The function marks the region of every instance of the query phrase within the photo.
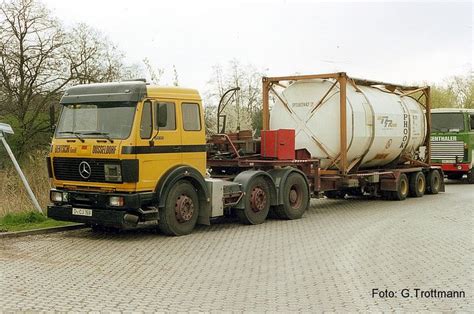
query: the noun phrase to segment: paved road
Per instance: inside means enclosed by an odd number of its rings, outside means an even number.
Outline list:
[[[399,202],[371,200],[315,200],[303,219],[295,221],[270,220],[259,226],[245,226],[227,221],[208,227],[200,227],[191,235],[184,237],[167,237],[149,232],[129,232],[118,234],[94,233],[88,229],[14,239],[0,239],[0,310],[117,311],[276,311],[285,312],[292,311],[401,310],[474,311],[473,284],[474,185],[447,185],[447,193]],[[424,290],[464,290],[466,298],[414,298],[416,288]],[[390,298],[371,297],[374,288],[394,291],[397,297]],[[410,289],[411,297],[403,298],[400,289]]]

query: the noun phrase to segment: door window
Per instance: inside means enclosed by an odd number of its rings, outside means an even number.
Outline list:
[[[140,133],[140,137],[143,139],[147,139],[151,137],[153,127],[152,126],[152,109],[151,102],[149,101],[145,101],[143,105],[141,120]]]
[[[161,130],[176,130],[176,123],[175,104],[170,102],[155,102],[155,115],[156,113],[155,122],[155,128]]]
[[[199,109],[199,105],[194,103],[183,103],[182,106],[182,112],[183,126],[185,131],[197,131],[201,130],[200,113]]]

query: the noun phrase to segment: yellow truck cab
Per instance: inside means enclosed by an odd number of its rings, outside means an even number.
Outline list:
[[[193,89],[151,86],[142,81],[127,82],[81,85],[68,89],[61,100],[62,110],[52,143],[50,155],[47,160],[49,173],[54,187],[49,195],[53,204],[48,207],[48,216],[60,220],[83,222],[92,225],[121,227],[137,224],[138,220],[154,223],[162,222],[161,229],[168,234],[186,234],[198,219],[198,202],[205,206],[208,201],[208,193],[204,180],[206,169],[206,145],[202,105],[199,93]],[[172,195],[167,198],[173,209],[168,215],[158,216],[158,207],[165,207],[166,199],[157,195]],[[203,209],[199,218],[202,223],[209,223],[209,218]],[[170,219],[178,219],[178,224],[168,224]],[[176,184],[182,177],[187,179]]]

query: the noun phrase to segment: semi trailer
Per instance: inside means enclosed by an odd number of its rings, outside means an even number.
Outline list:
[[[50,192],[51,204],[48,208],[48,216],[55,219],[85,223],[93,227],[133,228],[153,225],[169,236],[190,234],[197,223],[209,225],[214,218],[235,215],[245,224],[262,224],[270,214],[281,219],[300,219],[309,206],[310,198],[344,198],[348,196],[370,196],[393,200],[403,200],[408,197],[422,197],[425,193],[436,194],[444,189],[442,168],[431,165],[430,122],[430,88],[400,85],[352,78],[340,72],[325,74],[263,78],[263,125],[260,138],[255,138],[250,131],[226,133],[224,129],[206,138],[203,108],[198,90],[152,86],[141,81],[80,85],[69,88],[61,99],[62,110],[47,160],[48,170],[53,186]]]

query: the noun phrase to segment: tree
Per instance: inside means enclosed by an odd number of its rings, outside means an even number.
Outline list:
[[[206,94],[206,100],[207,104],[206,109],[213,114],[206,115],[206,124],[215,130],[215,122],[212,121],[217,119],[217,106],[221,98],[227,90],[237,87],[240,89],[227,105],[223,113],[227,116],[227,120],[226,131],[236,131],[246,129],[259,130],[262,126],[262,115],[261,110],[262,98],[261,79],[265,71],[261,71],[251,64],[242,65],[238,60],[234,59],[228,62],[226,69],[219,65],[214,66],[212,77],[208,83],[209,88]]]
[[[100,32],[85,24],[81,23],[74,27],[67,37],[69,42],[72,43],[66,53],[67,58],[71,64],[75,61],[80,65],[73,68],[73,77],[74,83],[81,84],[116,81],[123,77],[122,69],[124,56],[122,52],[118,51],[115,45],[111,42]]]
[[[12,143],[19,157],[29,150],[44,146],[49,142],[50,130],[50,120],[54,115],[54,107],[66,86],[75,83],[103,82],[119,78],[121,73],[123,54],[100,33],[83,24],[78,25],[69,33],[64,30],[60,22],[40,3],[33,0],[15,0],[0,4],[0,116],[15,127],[16,133]]]
[[[433,85],[431,90],[432,106],[434,108],[450,107],[457,108],[474,108],[474,98],[473,94],[474,90],[474,81],[471,73],[470,75],[462,76],[454,76],[446,80],[443,85]]]

